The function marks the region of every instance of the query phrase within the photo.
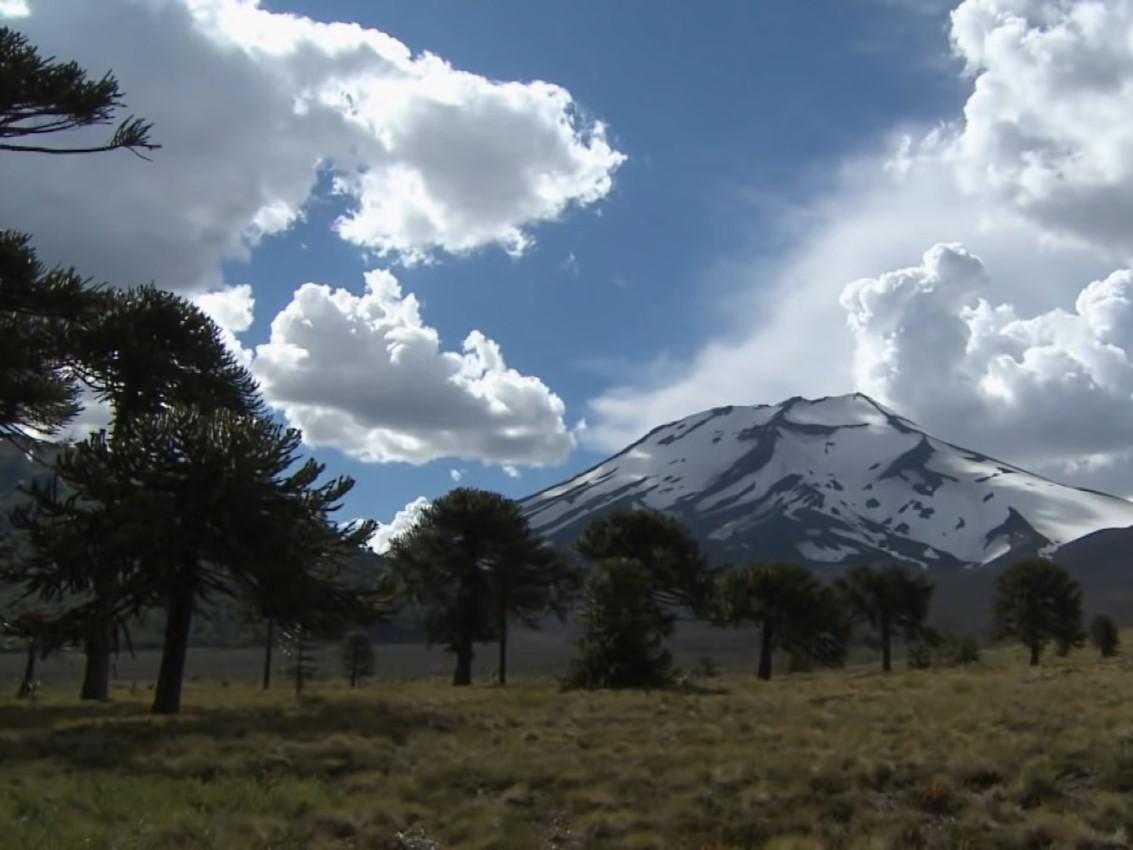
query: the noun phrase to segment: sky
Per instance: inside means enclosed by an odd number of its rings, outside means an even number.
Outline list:
[[[149,282],[190,296],[220,324],[280,420],[302,430],[308,450],[334,473],[356,478],[341,515],[380,521],[379,547],[408,523],[421,504],[459,484],[523,497],[591,466],[656,426],[716,405],[772,402],[862,390],[939,436],[1067,482],[1133,496],[1133,0],[718,0],[712,3],[380,0],[0,0],[0,21],[27,34],[44,54],[76,59],[95,76],[113,69],[131,112],[151,118],[160,148],[147,163],[125,152],[85,157],[6,157],[0,161],[0,226],[29,231],[43,260],[122,287]],[[92,407],[75,427],[99,421]]]

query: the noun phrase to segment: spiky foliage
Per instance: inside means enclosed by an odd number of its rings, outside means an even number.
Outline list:
[[[496,640],[500,643],[499,678],[506,682],[508,621],[513,618],[532,628],[549,612],[565,614],[567,602],[578,581],[576,571],[533,533],[516,503],[496,493],[459,487],[425,508],[415,526],[391,543],[390,559],[409,596],[422,609],[428,642],[442,645],[456,656],[453,684],[470,685],[474,643]]]
[[[340,647],[340,660],[343,670],[352,688],[357,687],[365,677],[372,675],[375,665],[375,655],[373,646],[368,634],[363,631],[352,631],[345,636]]]
[[[654,688],[669,685],[673,675],[671,655],[664,644],[673,629],[674,615],[656,601],[652,578],[639,561],[626,558],[615,558],[602,561],[592,569],[586,581],[579,616],[584,632],[563,684],[569,688]]]
[[[1029,559],[1017,562],[1007,568],[997,577],[993,611],[993,630],[996,638],[1016,638],[1029,650],[1031,666],[1038,665],[1044,646],[1053,641],[1060,650],[1082,645],[1086,636],[1082,628],[1081,587],[1064,566],[1042,559]]]
[[[698,614],[705,613],[713,589],[713,574],[701,552],[698,543],[685,526],[674,517],[653,510],[616,510],[598,518],[586,528],[575,545],[577,550],[584,558],[595,563],[610,559],[626,559],[635,561],[644,569],[658,603],[674,607],[685,607]]]
[[[848,620],[838,597],[832,588],[824,585],[807,569],[795,564],[777,563],[753,563],[725,570],[718,579],[715,606],[715,619],[722,625],[733,627],[752,624],[760,629],[761,639],[757,673],[760,679],[770,679],[772,672],[772,655],[777,648],[802,655],[821,663],[834,664],[843,661],[848,633]]]
[[[1089,630],[1090,642],[1099,652],[1102,658],[1114,657],[1117,653],[1120,643],[1120,638],[1117,626],[1112,617],[1104,614],[1099,614],[1092,619]]]
[[[114,291],[104,299],[98,319],[82,337],[83,380],[100,400],[109,404],[113,412],[112,428],[116,433],[128,428],[134,419],[175,407],[193,408],[199,411],[227,410],[239,414],[253,416],[263,414],[264,406],[255,379],[236,359],[223,340],[221,330],[207,314],[183,297],[151,286],[143,286],[125,291]]]
[[[0,230],[0,438],[15,439],[28,446],[36,435],[55,435],[77,414],[80,385],[77,370],[83,328],[96,316],[105,297],[71,270],[47,270],[37,259],[27,235]]]
[[[896,638],[910,641],[924,638],[927,632],[926,621],[934,588],[932,581],[922,573],[896,564],[884,566],[854,566],[834,584],[853,618],[868,625],[879,641],[882,653],[882,668],[886,673],[891,670],[892,643]]]
[[[53,154],[94,153],[126,148],[138,154],[159,148],[148,136],[153,124],[135,116],[128,116],[118,124],[110,139],[98,144],[51,146],[38,143],[44,136],[113,123],[115,114],[124,106],[118,81],[109,72],[97,80],[91,80],[76,62],[57,62],[53,57],[43,58],[25,36],[8,27],[0,27],[0,151],[31,152]],[[28,139],[17,144],[10,139]]]
[[[178,711],[186,649],[193,612],[199,602],[217,593],[270,601],[279,622],[313,628],[323,623],[363,621],[371,608],[367,594],[338,580],[338,572],[345,559],[354,555],[375,531],[372,521],[338,526],[330,518],[354,482],[343,477],[318,485],[324,467],[312,460],[299,463],[300,433],[264,419],[221,410],[210,413],[176,408],[135,419],[127,431],[106,439],[92,438],[60,459],[58,468],[70,491],[69,510],[82,512],[83,522],[101,523],[121,531],[108,572],[116,583],[108,615],[121,623],[155,602],[166,608],[166,631],[154,709],[167,714]],[[90,566],[54,560],[47,575],[65,588],[74,569],[79,576]]]
[[[234,360],[213,320],[185,299],[149,286],[130,291],[101,293],[99,315],[87,322],[69,347],[78,351],[78,359],[69,373],[78,374],[113,411],[111,436],[96,435],[77,451],[88,457],[106,457],[112,442],[128,441],[135,421],[174,408],[191,408],[205,414],[218,409],[251,416],[262,412],[262,402],[253,378]],[[31,493],[35,509],[14,517],[15,524],[26,532],[32,547],[31,556],[17,561],[8,578],[45,598],[82,600],[65,618],[80,636],[87,655],[82,696],[105,700],[109,686],[109,654],[117,645],[122,622],[116,613],[128,571],[137,566],[137,556],[127,545],[140,517],[147,516],[146,496],[130,480],[108,478],[79,500],[59,501],[56,485],[33,487]],[[83,459],[63,456],[60,472],[65,479],[81,473],[72,468]]]

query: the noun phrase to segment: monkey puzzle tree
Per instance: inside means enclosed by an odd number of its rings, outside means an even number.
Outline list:
[[[214,594],[274,599],[281,615],[300,626],[319,618],[356,617],[364,593],[337,580],[338,565],[367,541],[375,529],[372,521],[338,526],[329,518],[353,483],[348,477],[316,485],[324,467],[312,460],[299,464],[300,433],[264,419],[223,410],[210,413],[176,408],[136,418],[127,431],[104,440],[91,440],[69,454],[59,468],[73,494],[74,504],[89,505],[91,511],[132,512],[136,519],[123,539],[126,569],[114,576],[119,583],[111,615],[119,622],[156,603],[165,608],[166,627],[153,711],[172,714],[178,711],[191,619],[198,602]],[[133,493],[130,499],[114,498],[114,494]]]
[[[48,146],[37,143],[45,136],[113,123],[115,112],[124,106],[121,90],[115,77],[109,73],[97,80],[89,79],[85,70],[73,61],[61,63],[52,58],[43,58],[25,36],[6,26],[0,28],[0,151],[58,154],[82,154],[127,149],[140,155],[140,151],[160,148],[148,138],[152,123],[131,115],[121,121],[109,139],[99,144]],[[15,143],[10,139],[26,139],[30,141]]]
[[[616,510],[598,518],[585,529],[575,545],[578,552],[586,559],[596,563],[609,559],[625,559],[637,562],[648,576],[653,593],[659,604],[687,608],[699,616],[705,612],[713,590],[713,571],[709,569],[697,543],[684,525],[674,517],[653,510]]]
[[[925,623],[935,585],[925,576],[898,564],[879,567],[856,566],[849,569],[845,575],[836,581],[835,586],[852,617],[867,624],[878,637],[882,652],[882,668],[885,673],[891,671],[891,647],[894,639],[915,640],[930,634]]]
[[[639,561],[625,558],[610,558],[602,561],[592,568],[585,582],[579,616],[584,631],[564,681],[565,686],[575,688],[653,688],[668,685],[672,678],[672,656],[663,644],[672,631],[675,615],[656,600],[652,578]]]
[[[1116,624],[1112,617],[1104,614],[1098,614],[1092,620],[1090,626],[1090,641],[1099,652],[1102,658],[1108,658],[1116,655],[1120,644],[1120,635]]]
[[[843,659],[848,635],[848,622],[837,595],[832,588],[825,586],[806,568],[792,563],[754,563],[726,570],[718,577],[715,604],[715,619],[722,625],[734,627],[749,624],[759,627],[761,638],[757,676],[765,681],[772,677],[772,652],[780,648],[826,663],[838,663]]]
[[[1017,638],[1029,651],[1030,666],[1038,665],[1043,648],[1052,641],[1061,646],[1080,645],[1084,638],[1081,622],[1081,588],[1064,566],[1042,559],[1030,559],[1017,562],[1008,567],[997,577],[993,609],[994,634],[996,638]]]
[[[368,634],[363,631],[352,631],[345,636],[340,648],[340,662],[352,688],[356,688],[364,677],[371,675],[374,669],[375,657],[373,646]]]
[[[4,229],[0,234],[0,436],[26,443],[35,435],[54,435],[78,412],[79,387],[76,371],[81,354],[80,335],[84,325],[101,313],[102,295],[72,270],[47,270],[37,259],[27,235]],[[43,59],[25,37],[8,27],[0,27],[0,151],[60,154],[92,153],[123,148],[138,153],[160,147],[149,140],[150,123],[131,115],[121,122],[109,140],[97,145],[44,146],[42,138],[109,123],[123,104],[119,85],[111,73],[92,81],[76,63]]]
[[[103,297],[71,270],[48,270],[37,260],[28,236],[10,231],[0,231],[0,436],[28,446],[38,435],[54,436],[78,413],[80,385],[76,368],[82,328],[92,320]]]
[[[564,614],[567,599],[578,581],[576,572],[531,531],[517,504],[497,493],[460,487],[425,508],[415,526],[394,540],[388,555],[409,596],[422,609],[428,642],[439,643],[456,655],[453,685],[470,685],[474,642],[499,641],[499,682],[506,683],[508,623],[511,618],[536,628],[541,617],[549,611]]]
[[[57,477],[66,482],[80,472],[73,467],[91,456],[105,456],[113,443],[126,441],[136,420],[174,408],[191,408],[206,414],[220,409],[251,417],[263,411],[256,383],[227,348],[215,323],[196,306],[173,294],[147,286],[129,291],[104,293],[99,318],[90,322],[78,339],[79,362],[72,370],[112,409],[111,435],[100,435],[57,458]],[[129,562],[137,563],[122,529],[137,528],[136,517],[145,516],[145,505],[136,505],[140,490],[129,481],[109,477],[97,483],[88,478],[85,499],[59,500],[56,484],[31,487],[34,510],[13,517],[15,525],[27,533],[36,555],[8,570],[9,578],[57,601],[64,596],[82,598],[85,603],[69,612],[68,621],[76,627],[87,657],[82,697],[105,700],[109,688],[110,652],[117,645],[121,622],[113,614]]]

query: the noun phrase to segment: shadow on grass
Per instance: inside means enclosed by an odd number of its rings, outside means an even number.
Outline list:
[[[26,762],[52,760],[80,769],[125,771],[133,775],[157,774],[183,776],[185,758],[239,754],[240,772],[260,772],[266,754],[247,740],[254,735],[258,742],[267,736],[270,745],[317,748],[325,744],[342,753],[348,766],[351,761],[345,741],[364,742],[380,741],[396,747],[406,744],[413,734],[423,731],[456,732],[462,726],[457,718],[421,708],[408,709],[383,702],[339,702],[318,700],[292,706],[265,706],[189,708],[176,717],[157,717],[137,703],[90,705],[54,705],[0,704],[0,742],[5,766]],[[206,737],[207,752],[195,753],[183,746],[187,739]],[[188,772],[205,779],[218,771],[205,769]],[[152,757],[163,752],[169,759]]]

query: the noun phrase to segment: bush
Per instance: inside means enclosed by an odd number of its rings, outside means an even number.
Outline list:
[[[673,618],[657,604],[647,572],[636,561],[618,558],[604,561],[594,568],[586,582],[580,618],[584,628],[584,634],[577,644],[578,652],[571,664],[563,683],[567,688],[648,688],[669,686],[673,678],[672,657],[662,644],[672,630]]]
[[[966,666],[980,661],[981,657],[979,642],[974,638],[970,637],[949,636],[943,639],[937,648],[936,655],[937,663],[943,666]]]
[[[713,678],[719,675],[719,669],[717,663],[712,657],[706,656],[701,656],[695,662],[692,669],[692,674],[697,677],[702,678]]]
[[[1090,641],[1099,651],[1103,658],[1109,658],[1117,654],[1120,640],[1117,627],[1113,619],[1107,615],[1102,614],[1094,617],[1090,626]]]
[[[909,644],[907,650],[906,661],[909,669],[926,669],[932,666],[932,649],[928,644],[921,642]]]

